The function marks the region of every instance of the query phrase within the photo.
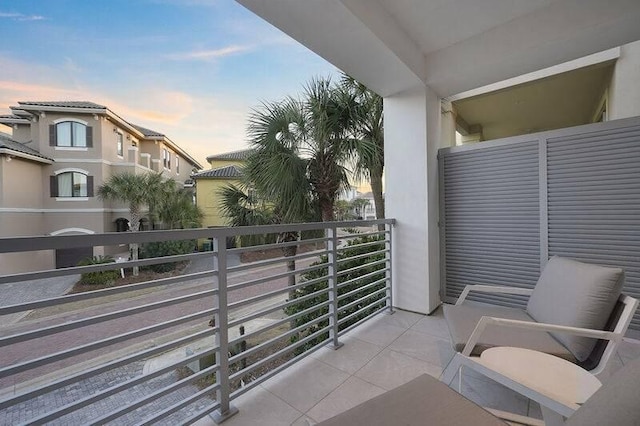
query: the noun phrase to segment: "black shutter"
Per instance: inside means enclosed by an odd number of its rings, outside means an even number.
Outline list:
[[[92,176],[87,176],[87,196],[90,197],[94,197],[94,177]]]
[[[57,197],[58,195],[58,185],[57,176],[50,176],[50,196],[53,197]]]
[[[86,129],[86,147],[90,147],[89,148],[93,147],[93,135],[92,128],[91,126],[87,126]]]
[[[52,146],[56,146],[57,144],[57,137],[56,126],[54,125],[49,125],[49,145]]]

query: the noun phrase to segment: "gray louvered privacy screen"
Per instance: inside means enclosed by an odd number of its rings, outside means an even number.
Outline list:
[[[460,147],[442,149],[439,153],[441,203],[441,245],[443,297],[448,302],[455,301],[466,284],[506,285],[527,288],[534,288],[542,266],[550,256],[560,255],[599,264],[624,267],[626,275],[624,293],[640,298],[640,119],[627,119],[565,129]],[[484,295],[471,297],[477,300],[507,306],[524,306],[527,300],[519,296]],[[630,328],[640,330],[640,314],[636,314]]]

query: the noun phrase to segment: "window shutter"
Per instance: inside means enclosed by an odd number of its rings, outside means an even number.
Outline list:
[[[57,197],[58,195],[58,185],[57,176],[50,176],[50,196],[53,197]]]
[[[93,147],[93,134],[92,129],[94,129],[90,126],[86,126],[86,147],[90,148]]]
[[[57,144],[57,139],[56,126],[54,125],[49,125],[49,145],[52,146],[56,146]]]
[[[87,176],[87,196],[90,197],[94,197],[94,177],[92,176]]]

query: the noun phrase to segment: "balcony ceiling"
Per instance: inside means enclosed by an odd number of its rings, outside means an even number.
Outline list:
[[[236,0],[243,5],[327,60],[385,96],[425,84],[444,97],[531,72],[640,39],[640,0],[444,0]]]

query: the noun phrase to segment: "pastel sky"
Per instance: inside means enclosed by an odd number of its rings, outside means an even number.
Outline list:
[[[162,132],[204,164],[206,155],[246,148],[245,133],[248,112],[262,101],[274,101],[300,92],[304,83],[316,76],[336,76],[336,68],[236,3],[232,0],[62,0],[32,1],[0,0],[0,108],[0,115],[9,113],[9,106],[21,101],[86,100],[105,105],[129,121]],[[10,128],[0,125],[0,131],[10,132]]]

